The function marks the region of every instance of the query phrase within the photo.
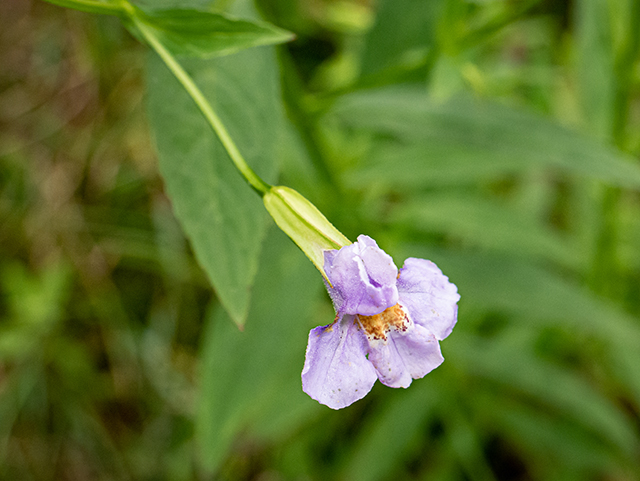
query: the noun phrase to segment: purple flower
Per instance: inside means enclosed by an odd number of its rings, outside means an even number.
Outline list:
[[[331,325],[311,329],[302,376],[303,390],[314,399],[334,409],[343,408],[364,397],[371,389],[377,378],[389,387],[408,387],[414,379],[421,378],[443,362],[438,341],[447,338],[456,322],[458,294],[456,288],[432,261],[408,257],[399,273],[391,257],[379,248],[374,240],[362,234],[355,243],[337,250],[325,251],[324,269],[332,285],[326,285],[338,315]]]

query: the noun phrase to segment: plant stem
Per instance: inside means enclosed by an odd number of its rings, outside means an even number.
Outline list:
[[[158,39],[149,27],[137,17],[131,6],[127,4],[126,10],[131,10],[129,17],[149,44],[161,58],[189,94],[203,114],[221,142],[235,166],[252,188],[263,197],[272,187],[262,180],[249,166],[244,159],[223,123],[194,81],[175,58]]]

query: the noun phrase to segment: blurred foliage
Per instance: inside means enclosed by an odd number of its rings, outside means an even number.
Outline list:
[[[118,20],[60,9],[38,1],[12,0],[0,3],[0,449],[0,479],[337,480],[640,480],[640,135],[640,0],[377,0],[258,0],[263,18],[297,34],[296,40],[279,48],[262,47],[221,59],[184,61],[212,101],[221,99],[239,144],[255,169],[279,179],[311,199],[349,238],[368,233],[400,264],[407,255],[434,259],[461,292],[458,326],[442,346],[446,363],[405,391],[376,386],[366,399],[335,413],[302,394],[300,379],[308,330],[334,318],[318,272],[299,250],[271,224],[262,235],[263,212],[245,226],[229,196],[245,186],[240,184],[219,200],[228,213],[218,228],[233,224],[251,251],[244,286],[252,283],[244,332],[234,326],[190,249],[209,273],[227,258],[216,251],[204,258],[196,227],[190,227],[178,180],[187,172],[196,183],[218,178],[205,170],[217,149],[194,108],[158,62],[118,24]]]

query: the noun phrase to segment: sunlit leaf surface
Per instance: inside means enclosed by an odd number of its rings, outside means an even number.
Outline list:
[[[148,9],[136,11],[140,19],[153,30],[160,40],[173,54],[199,57],[204,58],[230,54],[247,48],[284,42],[293,39],[292,34],[267,23],[239,19],[217,12],[199,9],[173,8],[175,9]]]

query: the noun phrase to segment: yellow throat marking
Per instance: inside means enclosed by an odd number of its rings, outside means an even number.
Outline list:
[[[382,312],[372,316],[356,315],[356,319],[368,335],[374,339],[379,339],[386,340],[386,333],[393,329],[400,331],[406,331],[409,324],[409,320],[406,311],[398,304],[388,308]]]

